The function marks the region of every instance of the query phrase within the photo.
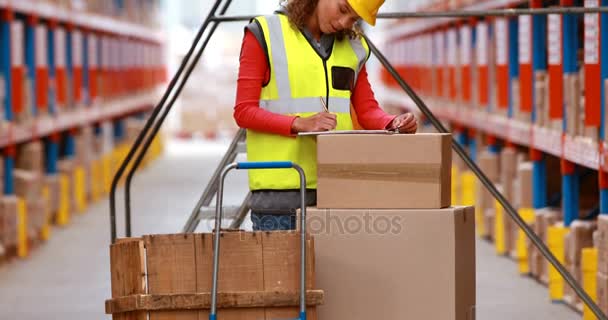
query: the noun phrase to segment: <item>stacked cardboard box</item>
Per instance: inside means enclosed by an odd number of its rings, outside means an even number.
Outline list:
[[[0,242],[3,246],[6,254],[16,254],[17,236],[18,210],[18,200],[16,196],[4,196],[0,198]]]
[[[34,171],[19,169],[15,169],[13,172],[15,193],[19,198],[24,200],[27,208],[27,229],[28,239],[38,239],[40,231],[49,221],[48,212],[48,205],[45,198],[43,196],[44,180],[44,176],[38,172]]]
[[[547,71],[535,71],[534,92],[534,104],[536,112],[536,125],[543,127],[547,127],[550,125],[549,116],[548,81]]]
[[[482,218],[483,230],[482,236],[493,239],[494,234],[493,230],[495,211],[495,200],[491,193],[486,188],[483,184],[478,183],[476,193],[476,209]],[[499,180],[499,158],[498,154],[491,152],[486,149],[479,154],[478,160],[478,164],[480,168],[495,185]]]
[[[566,74],[564,77],[564,95],[566,115],[567,122],[566,125],[566,131],[569,135],[576,136],[582,135],[584,131],[584,110],[581,101],[582,94],[581,90],[582,86],[580,81],[581,77],[577,74]]]
[[[598,262],[597,285],[597,303],[604,313],[608,313],[608,216],[604,215],[599,215],[597,222],[598,229],[594,235],[594,244],[598,251]]]
[[[559,209],[551,208],[543,208],[535,211],[534,232],[542,239],[544,243],[547,243],[547,231],[550,226],[552,226],[562,220],[562,214]],[[549,280],[548,275],[548,263],[547,261],[536,247],[528,240],[527,244],[529,255],[530,274],[542,283],[547,284]]]
[[[518,163],[516,178],[513,184],[513,203],[516,208],[525,209],[529,209],[533,208],[532,181],[532,162],[523,161]],[[510,232],[512,235],[513,239],[517,239],[520,231],[517,225],[513,223],[511,225],[512,229]],[[514,247],[511,256],[516,257],[518,256]]]
[[[344,208],[377,208],[382,209],[405,208],[445,208],[451,205],[450,193],[451,171],[451,134],[385,135],[361,134],[345,134],[343,135],[323,135],[318,137],[318,155],[317,207],[337,209]],[[297,172],[277,170],[277,178],[287,174],[297,176]],[[396,150],[407,150],[407,152],[390,152]]]
[[[42,141],[33,141],[21,145],[18,147],[15,167],[20,169],[37,172],[38,173],[43,173],[45,168],[44,165],[44,146]]]
[[[74,171],[75,167],[73,159],[62,159],[58,161],[58,169],[60,174],[64,176],[68,179],[68,199],[70,211],[74,210],[74,208],[77,208],[75,188],[74,185]]]
[[[513,203],[513,198],[514,190],[513,185],[517,172],[517,150],[514,148],[504,148],[500,155],[500,182],[504,197],[511,203]],[[515,247],[515,239],[512,231],[513,229],[513,222],[510,216],[505,213],[502,218],[503,222],[502,224],[504,228],[503,232],[505,239],[505,248],[506,252],[511,252]]]
[[[92,173],[92,163],[96,157],[94,147],[94,140],[95,138],[93,128],[89,126],[82,128],[79,134],[76,138],[76,153],[74,161],[76,166],[84,170],[85,184],[85,193],[88,197],[91,193],[93,180]]]
[[[590,247],[593,247],[593,234],[597,227],[597,224],[593,221],[585,221],[577,220],[572,223],[570,227],[570,231],[567,235],[565,241],[565,266],[580,284],[582,279],[581,266],[582,249]],[[569,285],[564,285],[564,300],[571,305],[576,307],[581,302],[577,295]]]
[[[315,238],[317,283],[325,292],[325,304],[318,308],[319,319],[368,319],[372,318],[395,319],[472,319],[475,311],[475,252],[474,207],[449,207],[451,154],[450,145],[451,136],[438,134],[394,135],[347,135],[322,135],[317,138],[318,155],[317,208],[308,208],[307,229]],[[429,300],[441,306],[450,304],[451,308],[429,308]],[[392,150],[407,150],[407,152],[389,152]]]

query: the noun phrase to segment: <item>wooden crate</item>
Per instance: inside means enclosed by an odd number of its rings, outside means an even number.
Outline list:
[[[106,301],[106,314],[113,314],[113,319],[171,319],[203,319],[209,315],[213,260],[213,233],[199,234],[152,235],[141,238],[121,239],[110,247],[112,299]],[[299,318],[300,248],[300,234],[296,232],[235,232],[221,232],[219,279],[218,277],[218,319],[258,319]],[[316,306],[323,303],[323,291],[314,289],[314,239],[309,236],[307,243],[307,302],[309,319],[316,319]]]

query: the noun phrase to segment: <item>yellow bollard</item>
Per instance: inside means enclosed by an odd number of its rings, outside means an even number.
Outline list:
[[[18,198],[17,201],[17,253],[18,257],[23,258],[27,257],[28,253],[28,225],[27,208],[26,203],[24,199]]]
[[[495,201],[495,210],[494,233],[494,237],[496,253],[499,255],[506,255],[506,242],[504,230],[503,210],[504,210],[500,203],[497,201]]]
[[[460,174],[461,180],[461,195],[462,205],[467,206],[475,206],[476,202],[476,176],[472,171],[466,170]],[[485,234],[484,215],[481,209],[476,208],[475,213],[475,218],[477,234],[480,236]]]
[[[102,189],[104,194],[108,194],[111,188],[112,179],[113,175],[112,162],[113,160],[112,153],[108,153],[102,157],[102,161],[103,189]]]
[[[568,228],[561,225],[557,225],[548,227],[547,236],[547,245],[558,261],[563,264],[565,259],[565,238],[569,231]],[[564,294],[564,282],[561,276],[553,266],[549,265],[548,277],[549,279],[549,289],[550,299],[554,301],[562,301]]]
[[[524,232],[520,229],[517,236],[516,243],[517,261],[518,259],[519,270],[520,274],[528,274],[530,271],[528,258],[527,241],[527,237]],[[534,209],[528,208],[519,208],[518,212],[521,218],[528,224],[534,223],[535,218]]]
[[[51,231],[50,225],[51,213],[51,209],[49,205],[50,201],[50,191],[48,186],[45,186],[42,191],[42,196],[46,204],[47,204],[44,209],[45,211],[45,218],[44,223],[40,231],[40,237],[43,241],[47,241],[50,237]]]
[[[460,188],[459,183],[460,181],[459,170],[456,166],[452,166],[451,173],[452,177],[451,190],[451,201],[452,205],[459,205],[461,202],[459,191]],[[155,159],[157,155],[155,152],[154,156],[154,160]]]
[[[101,197],[102,189],[103,178],[101,174],[101,164],[99,160],[93,160],[91,163],[91,200],[94,202],[99,201]]]
[[[597,283],[598,261],[598,252],[597,248],[584,248],[582,251],[581,264],[582,278],[582,282],[583,288],[593,301],[597,303]],[[584,304],[583,313],[583,320],[593,320],[597,319],[591,310]]]
[[[74,168],[74,179],[73,183],[75,196],[75,202],[76,206],[75,210],[79,213],[85,213],[87,206],[86,181],[86,174],[85,169],[79,165]]]
[[[69,223],[70,209],[70,192],[71,190],[70,179],[66,176],[62,174],[60,177],[60,187],[59,206],[56,223],[60,226],[64,226]]]

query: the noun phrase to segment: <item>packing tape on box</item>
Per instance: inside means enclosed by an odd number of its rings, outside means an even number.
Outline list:
[[[597,280],[598,258],[598,252],[597,248],[583,248],[582,253],[581,264],[583,288],[593,301],[597,303]],[[596,319],[592,311],[584,304],[583,313],[583,320],[592,320]]]
[[[570,229],[560,225],[555,226],[550,226],[547,230],[547,246],[559,262],[563,264],[565,260],[565,238]],[[549,277],[549,291],[550,299],[554,301],[559,301],[563,300],[564,294],[564,281],[559,273],[553,266],[549,264],[548,279]]]
[[[87,206],[86,181],[86,174],[85,169],[81,166],[76,166],[74,170],[74,190],[76,206],[75,210],[80,213],[85,213]]]
[[[28,224],[27,209],[25,200],[21,198],[17,198],[17,203],[17,256],[22,258],[27,257],[28,253]]]
[[[50,190],[48,186],[45,186],[42,191],[42,196],[46,204],[44,207],[44,214],[45,216],[43,225],[40,231],[40,236],[43,241],[47,241],[50,237],[51,232],[50,223],[51,216],[50,199]]]
[[[69,224],[70,206],[70,179],[62,173],[59,178],[60,180],[60,189],[59,204],[59,208],[57,213],[57,217],[56,221],[57,225],[62,226]]]
[[[497,201],[495,201],[495,208],[494,231],[494,237],[496,253],[499,255],[503,255],[506,254],[506,240],[504,231],[504,225],[503,214],[504,214],[502,205]]]
[[[436,182],[441,176],[441,164],[381,164],[377,164],[319,164],[317,168],[319,176],[330,178],[362,180],[401,181],[405,179],[412,182],[429,183]]]

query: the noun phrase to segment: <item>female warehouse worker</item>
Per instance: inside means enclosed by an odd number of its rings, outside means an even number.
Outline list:
[[[249,161],[292,161],[300,165],[305,171],[307,180],[307,205],[316,205],[316,146],[314,137],[298,137],[296,133],[303,132],[353,129],[353,124],[364,129],[397,129],[403,133],[415,133],[417,129],[416,119],[410,113],[394,116],[385,113],[379,106],[368,81],[365,63],[371,53],[364,39],[356,34],[353,28],[360,18],[375,26],[376,15],[384,0],[289,0],[283,2],[280,8],[274,15],[256,18],[246,28],[241,50],[236,102],[234,116],[238,125],[247,129],[247,152]],[[249,170],[249,185],[252,192],[251,206],[253,230],[282,230],[295,229],[296,222],[295,213],[300,204],[299,176],[294,169]]]

